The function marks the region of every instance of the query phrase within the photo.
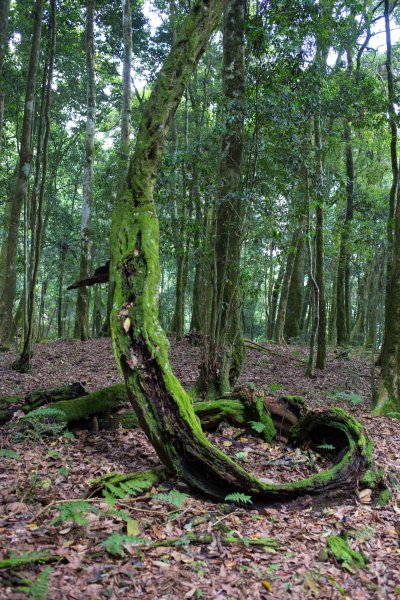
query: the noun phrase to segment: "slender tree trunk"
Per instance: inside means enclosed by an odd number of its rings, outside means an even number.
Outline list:
[[[337,297],[336,301],[337,319],[337,344],[342,345],[349,344],[350,330],[350,260],[349,241],[354,210],[353,207],[354,185],[354,165],[351,136],[352,134],[350,118],[346,116],[344,123],[345,154],[346,172],[346,212],[344,221],[342,226],[337,277],[337,285],[336,289]],[[349,49],[347,52],[347,71],[350,76],[352,72],[352,53]]]
[[[59,268],[58,285],[57,308],[57,335],[59,339],[64,338],[64,317],[63,296],[64,278],[65,264],[67,253],[69,249],[68,241],[61,241],[59,244]]]
[[[298,338],[300,335],[301,318],[303,306],[304,292],[305,249],[304,233],[300,231],[290,285],[289,290],[286,311],[284,335],[287,340]]]
[[[40,341],[44,336],[44,326],[45,310],[45,306],[47,291],[48,284],[47,280],[43,279],[41,285],[41,290],[39,307],[38,324],[38,332],[37,334]]]
[[[3,62],[7,47],[7,39],[8,23],[10,0],[0,0],[0,154],[1,156],[3,145],[3,135],[4,113],[4,108],[5,98],[3,84],[4,75],[3,70]]]
[[[41,35],[43,7],[43,0],[36,0],[33,18],[33,29],[29,65],[27,75],[23,121],[19,153],[16,182],[13,194],[8,204],[8,214],[6,219],[7,227],[7,233],[4,238],[1,255],[5,257],[6,272],[3,282],[3,288],[0,299],[0,347],[9,347],[12,322],[12,316],[16,290],[17,273],[16,271],[18,240],[21,210],[26,199],[29,178],[31,167],[33,150],[32,145],[32,137],[37,76]]]
[[[278,308],[275,325],[274,340],[279,344],[284,343],[284,329],[286,318],[286,311],[293,270],[296,258],[296,254],[300,236],[300,228],[297,226],[292,235],[287,255],[286,266],[282,283],[281,291]]]
[[[326,336],[326,315],[325,292],[324,250],[324,199],[323,180],[322,149],[320,127],[320,120],[319,116],[315,116],[314,121],[314,133],[316,172],[316,240],[315,263],[315,278],[319,293],[318,309],[319,313],[317,340],[316,368],[321,369],[325,369],[326,365]]]
[[[208,395],[222,395],[230,390],[240,375],[244,354],[244,346],[240,332],[240,322],[241,302],[239,276],[244,214],[244,203],[242,195],[241,167],[242,163],[245,85],[244,38],[244,3],[240,0],[228,0],[224,14],[223,33],[223,92],[225,100],[225,126],[221,139],[221,157],[219,169],[220,188],[215,213],[215,231],[214,254],[212,271],[213,285],[213,295],[208,335],[205,341],[207,345],[206,359],[202,365],[199,386]]]
[[[43,144],[43,157],[42,176],[38,202],[37,223],[37,229],[35,239],[35,247],[31,249],[34,254],[33,271],[29,285],[28,309],[29,308],[25,337],[21,354],[13,364],[13,369],[23,372],[28,372],[31,367],[32,344],[33,340],[35,299],[37,279],[39,271],[42,243],[42,238],[44,223],[43,212],[48,160],[48,150],[51,124],[50,115],[51,97],[54,67],[56,43],[56,0],[51,0],[50,21],[50,51],[49,64],[44,113],[45,119],[45,132]]]
[[[86,24],[85,28],[86,50],[87,97],[86,137],[85,148],[85,159],[81,229],[81,250],[79,279],[88,278],[90,274],[91,258],[91,214],[93,198],[94,139],[95,135],[95,67],[94,44],[94,20],[95,0],[87,0],[86,9]],[[76,308],[76,316],[74,332],[74,337],[86,340],[89,336],[89,311],[90,291],[88,287],[84,286],[78,289]]]
[[[122,0],[123,34],[123,44],[124,48],[123,61],[122,84],[121,132],[120,143],[120,171],[121,173],[119,181],[124,181],[128,170],[131,130],[132,96],[132,83],[131,78],[132,56],[132,16],[130,0]],[[111,335],[110,324],[110,318],[112,307],[115,284],[114,274],[110,271],[108,287],[106,317],[100,335],[107,336]]]

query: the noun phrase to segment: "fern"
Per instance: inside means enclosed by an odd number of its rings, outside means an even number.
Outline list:
[[[97,514],[100,511],[87,502],[83,500],[78,500],[74,501],[71,501],[60,504],[58,509],[60,514],[54,519],[50,523],[50,525],[67,522],[70,521],[75,524],[80,525],[86,525],[88,521],[85,516],[89,511]]]
[[[16,588],[18,592],[19,591],[29,595],[29,600],[47,600],[48,596],[49,575],[51,570],[48,566],[39,574],[37,578],[33,580],[27,579],[22,579],[22,584]]]
[[[12,450],[8,449],[0,449],[0,457],[17,460],[21,460],[21,456],[16,452]]]
[[[254,421],[249,421],[249,425],[250,424],[252,429],[257,432],[260,433],[261,433],[265,430],[265,426],[263,423]]]
[[[331,444],[325,443],[317,446],[317,448],[334,451],[335,450],[335,446]]]
[[[48,552],[31,551],[18,556],[14,553],[12,553],[9,559],[0,560],[0,569],[14,569],[26,565],[35,563],[39,563],[52,562],[59,559],[61,557],[57,556],[49,555]]]
[[[332,395],[333,399],[345,400],[350,402],[354,405],[358,405],[364,401],[364,397],[361,394],[343,392],[337,391],[339,392],[336,392]]]
[[[135,536],[130,536],[126,534],[121,534],[115,531],[110,537],[105,539],[101,544],[106,550],[110,555],[122,557],[126,555],[124,548],[126,544],[141,545],[147,545],[152,543],[152,540],[146,538],[142,538]]]
[[[128,480],[113,483],[111,482],[105,482],[104,495],[107,502],[109,506],[113,506],[118,499],[123,499],[129,496],[135,496],[141,493],[149,488],[148,482],[143,480],[137,479]]]
[[[65,413],[58,409],[41,407],[32,411],[31,411],[19,419],[15,426],[17,428],[16,439],[26,439],[41,440],[46,437],[58,437],[64,430],[66,426]]]
[[[156,499],[160,499],[165,501],[179,510],[182,509],[188,497],[188,494],[180,492],[177,490],[173,489],[167,493],[160,493],[155,496]]]
[[[235,492],[225,496],[225,501],[233,502],[239,504],[251,504],[252,502],[251,496],[245,494],[243,493]]]

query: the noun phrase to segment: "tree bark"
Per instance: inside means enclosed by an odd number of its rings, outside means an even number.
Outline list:
[[[81,229],[80,279],[84,279],[89,276],[91,261],[91,232],[90,228],[93,197],[94,142],[95,132],[95,112],[96,108],[95,85],[94,26],[94,20],[95,0],[87,0],[86,7],[86,22],[85,29],[86,53],[87,99],[86,133],[85,150],[86,157],[85,159]],[[74,332],[74,337],[84,340],[88,338],[90,290],[85,286],[78,289],[76,308],[76,316]]]
[[[7,228],[7,233],[4,238],[1,254],[4,258],[6,269],[0,300],[0,347],[8,348],[11,341],[10,337],[12,326],[12,318],[16,289],[17,274],[16,270],[19,229],[21,210],[26,198],[33,153],[32,138],[36,87],[42,26],[43,0],[36,0],[33,17],[33,29],[30,56],[26,84],[24,112],[19,153],[16,182],[8,204],[8,213],[6,218]]]

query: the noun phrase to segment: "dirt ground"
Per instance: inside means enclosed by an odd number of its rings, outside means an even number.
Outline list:
[[[385,478],[393,493],[390,503],[380,508],[371,499],[368,490],[350,490],[346,499],[329,503],[308,497],[281,505],[244,507],[214,503],[191,494],[182,482],[172,481],[136,498],[120,499],[112,510],[103,499],[89,500],[94,510],[83,515],[86,523],[72,523],[62,511],[63,501],[84,497],[90,480],[108,472],[131,472],[147,469],[160,463],[142,431],[117,428],[109,431],[75,430],[72,436],[60,435],[54,439],[17,439],[12,422],[0,430],[1,465],[0,480],[0,560],[40,550],[59,557],[48,564],[31,564],[14,570],[0,569],[0,598],[25,599],[30,596],[17,588],[27,585],[31,598],[45,599],[39,587],[49,573],[48,599],[172,599],[194,598],[234,600],[268,598],[308,599],[315,598],[363,600],[400,597],[400,429],[398,420],[372,417],[370,411],[372,357],[355,352],[330,352],[327,370],[311,380],[304,376],[306,348],[269,345],[267,351],[249,350],[242,380],[253,382],[270,394],[299,394],[305,397],[310,408],[319,409],[336,405],[346,409],[361,421],[375,443],[375,461],[384,468]],[[14,353],[0,353],[0,396],[21,394],[34,389],[79,381],[90,391],[119,381],[109,339],[98,339],[82,342],[70,340],[36,344],[32,374],[22,375],[9,370]],[[269,445],[250,435],[228,427],[209,437],[248,469],[280,481],[303,477],[310,468],[310,452],[294,453],[282,439]],[[170,357],[176,374],[187,388],[197,379],[201,351],[186,342],[171,341]],[[350,546],[368,557],[365,569],[344,568],[325,552],[329,535],[346,535]],[[127,533],[141,539],[167,543],[158,547],[137,543],[126,543],[123,556],[112,556],[103,544],[114,532]],[[211,536],[211,543],[193,543],[188,534]],[[262,538],[273,538],[277,544],[255,546],[250,542]],[[244,541],[224,546],[226,532]],[[181,507],[174,506],[172,490],[178,490]],[[185,544],[167,544],[172,538],[186,539]],[[18,454],[12,456],[3,450],[12,450]]]

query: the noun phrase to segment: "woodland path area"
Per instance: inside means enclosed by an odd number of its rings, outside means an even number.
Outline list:
[[[371,598],[394,598],[400,595],[399,563],[400,559],[400,436],[397,420],[370,416],[370,358],[332,354],[325,373],[312,380],[303,377],[306,349],[271,345],[267,353],[249,350],[242,380],[252,380],[271,394],[304,394],[311,408],[339,405],[355,415],[368,430],[373,440],[375,458],[395,487],[395,493],[388,505],[381,507],[372,504],[367,493],[326,504],[307,498],[286,504],[251,508],[214,503],[191,495],[178,497],[181,507],[174,506],[174,488],[184,494],[189,491],[181,482],[173,482],[155,487],[150,494],[118,502],[113,513],[102,498],[91,503],[98,511],[85,514],[86,525],[62,521],[51,524],[60,514],[58,501],[79,498],[87,492],[89,480],[111,471],[125,472],[148,469],[160,463],[142,431],[121,428],[105,431],[76,430],[73,435],[45,442],[25,440],[15,443],[10,425],[1,429],[0,447],[17,451],[19,458],[2,458],[0,494],[0,559],[9,558],[11,550],[19,555],[32,551],[47,551],[60,559],[50,565],[30,565],[18,568],[18,576],[0,570],[0,598],[25,599],[26,594],[15,591],[22,577],[32,580],[49,567],[49,599],[146,598],[150,599],[207,598],[239,600],[247,598],[349,598],[353,600]],[[0,365],[0,395],[22,393],[36,388],[81,381],[89,391],[119,381],[109,339],[97,339],[83,342],[73,340],[36,344],[32,374],[21,375],[8,369],[13,353],[1,354]],[[302,476],[310,467],[310,453],[292,453],[282,440],[274,441],[268,449],[268,465],[265,458],[266,443],[226,426],[216,434],[210,434],[214,442],[259,475],[288,479]],[[172,341],[170,355],[175,372],[187,387],[196,379],[200,352],[186,341],[178,343]],[[327,554],[327,537],[346,533],[350,547],[365,554],[368,561],[366,569],[344,568]],[[125,544],[124,556],[112,556],[101,543],[115,532],[127,533],[167,545],[149,547]],[[250,541],[272,537],[277,543],[276,547],[235,544],[223,545],[223,536],[228,532]],[[167,541],[189,535],[210,535],[209,543],[172,545]]]

